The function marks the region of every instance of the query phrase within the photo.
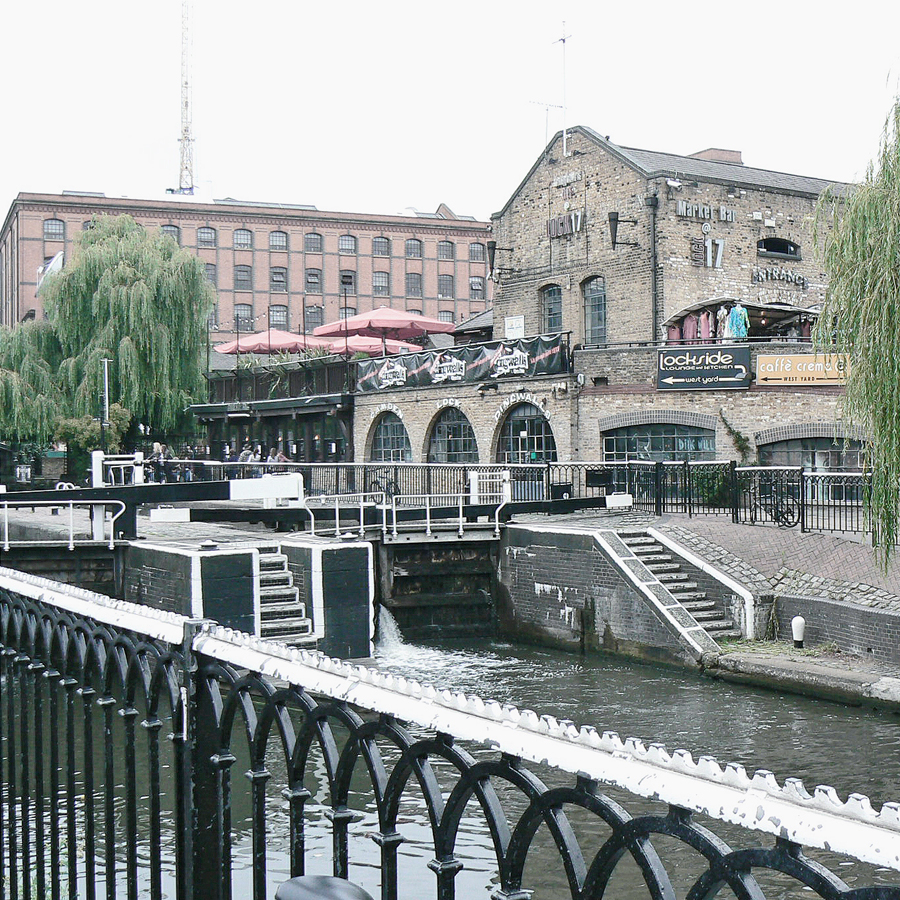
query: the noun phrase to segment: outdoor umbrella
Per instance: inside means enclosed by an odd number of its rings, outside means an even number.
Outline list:
[[[218,345],[214,348],[218,353],[229,354],[284,352],[298,352],[302,350],[319,347],[329,347],[330,341],[308,335],[291,333],[276,329],[271,329],[257,333],[242,335],[236,340]]]
[[[374,356],[412,352],[422,350],[418,346],[401,341],[384,338],[379,339],[362,335],[347,335],[349,336],[334,339],[330,341],[332,353],[346,355],[358,353],[363,353]]]
[[[324,337],[342,337],[352,335],[358,335],[381,338],[383,342],[383,351],[387,354],[386,339],[406,340],[430,333],[449,333],[455,329],[455,324],[414,314],[407,311],[382,306],[376,309],[351,316],[345,319],[325,324],[314,329],[313,335]]]

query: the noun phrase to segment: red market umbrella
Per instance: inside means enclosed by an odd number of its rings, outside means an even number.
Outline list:
[[[298,352],[306,349],[318,347],[329,347],[331,342],[327,340],[308,335],[291,333],[276,329],[269,330],[240,336],[239,339],[218,345],[214,348],[217,352],[225,354],[287,352]]]
[[[350,335],[357,335],[380,338],[384,342],[388,338],[405,340],[431,333],[451,333],[455,328],[455,324],[413,314],[407,311],[381,306],[376,309],[323,325],[314,329],[313,335],[327,337],[340,337]]]
[[[380,339],[363,335],[349,335],[345,337],[336,338],[330,341],[332,353],[343,355],[351,355],[357,353],[363,353],[374,356],[420,351],[421,347],[401,341],[384,338]]]

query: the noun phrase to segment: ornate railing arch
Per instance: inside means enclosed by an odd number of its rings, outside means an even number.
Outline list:
[[[206,623],[151,611],[0,569],[0,898],[123,897],[228,900],[241,894],[232,886],[243,859],[253,900],[268,898],[277,879],[306,872],[309,838],[330,840],[332,873],[369,880],[362,886],[384,900],[398,898],[401,844],[416,841],[417,892],[444,900],[474,896],[460,881],[467,857],[461,841],[466,818],[477,812],[488,836],[481,849],[492,864],[493,900],[525,900],[545,869],[552,872],[572,900],[596,900],[609,896],[613,880],[631,876],[652,900],[707,900],[728,891],[739,900],[781,896],[768,886],[776,876],[828,900],[900,900],[900,804],[886,803],[877,811],[859,794],[842,801],[827,787],[808,794],[799,782],[727,766],[554,719],[256,640]],[[881,874],[863,870],[851,887],[832,870],[837,858],[803,850],[803,844],[885,867]],[[379,865],[356,865],[362,835],[374,838]],[[242,797],[250,826],[236,829],[232,813]],[[410,807],[428,827],[406,828]],[[249,762],[246,781],[235,776],[238,758]],[[717,819],[731,829],[728,841],[711,828]]]

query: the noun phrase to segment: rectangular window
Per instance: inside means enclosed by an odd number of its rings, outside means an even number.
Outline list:
[[[63,221],[56,219],[48,219],[43,222],[43,234],[44,240],[60,241],[65,239],[65,227]]]
[[[287,234],[282,231],[275,231],[270,233],[269,238],[269,250],[282,251],[287,250]]]
[[[373,296],[390,296],[390,276],[388,272],[373,272]]]
[[[421,241],[417,239],[408,239],[405,244],[406,258],[422,258],[423,252],[423,246]]]
[[[238,229],[234,231],[234,248],[241,249],[245,249],[252,248],[252,232],[246,229]]]
[[[469,300],[484,300],[485,294],[485,279],[480,276],[471,276],[469,279]]]
[[[252,307],[248,304],[234,304],[234,325],[235,331],[242,333],[250,333],[253,329],[253,324]]]
[[[485,245],[481,243],[470,243],[469,248],[469,260],[472,262],[483,262],[486,260]]]
[[[304,238],[304,248],[306,253],[321,253],[323,249],[323,239],[321,234],[315,233],[307,233]]]
[[[250,266],[234,266],[234,289],[237,291],[248,291],[252,290],[252,270]]]
[[[198,247],[216,247],[216,230],[210,227],[200,227],[197,232],[197,237]]]
[[[307,293],[323,293],[322,282],[322,271],[319,269],[312,268],[306,270],[306,279],[305,281]]]
[[[340,273],[340,291],[342,295],[355,295],[357,291],[356,282],[356,272],[349,270],[342,270]]]
[[[269,327],[284,330],[288,329],[288,310],[287,306],[279,305],[269,306],[268,317]]]
[[[342,321],[347,319],[352,316],[356,315],[356,307],[345,306],[340,308],[339,313],[339,319]]]
[[[438,259],[443,260],[453,260],[455,257],[455,247],[453,243],[449,241],[442,241],[438,243]]]
[[[356,254],[357,250],[357,242],[355,237],[351,235],[341,235],[339,238],[339,252],[343,254]]]
[[[552,285],[543,289],[542,293],[543,307],[543,330],[546,332],[559,332],[562,328],[562,303],[561,288],[556,285]]]
[[[217,282],[217,268],[215,263],[205,263],[205,272],[207,280],[215,286]]]
[[[452,275],[438,275],[438,297],[444,299],[451,299],[455,297],[454,284],[454,279]]]
[[[406,297],[422,297],[422,275],[419,273],[406,273]]]
[[[442,322],[451,323],[455,321],[453,312],[449,310],[444,310],[438,312],[438,320]]]
[[[374,256],[390,256],[391,250],[390,239],[383,237],[377,237],[373,239],[372,252]]]

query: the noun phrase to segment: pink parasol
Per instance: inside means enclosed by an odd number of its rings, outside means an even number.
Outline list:
[[[351,355],[357,353],[363,353],[373,356],[421,351],[421,347],[401,341],[384,338],[380,339],[363,335],[349,335],[345,337],[336,338],[330,341],[332,353],[343,355]]]
[[[225,354],[256,353],[287,352],[297,352],[307,349],[321,347],[329,347],[331,342],[311,335],[295,334],[276,329],[270,329],[259,333],[241,335],[239,339],[218,345],[214,348],[217,352]]]
[[[323,325],[314,329],[313,335],[325,337],[341,337],[351,335],[358,335],[381,338],[384,342],[388,338],[405,340],[431,333],[449,333],[455,329],[455,324],[414,314],[407,311],[381,306],[376,309]],[[386,351],[385,343],[382,348]]]

